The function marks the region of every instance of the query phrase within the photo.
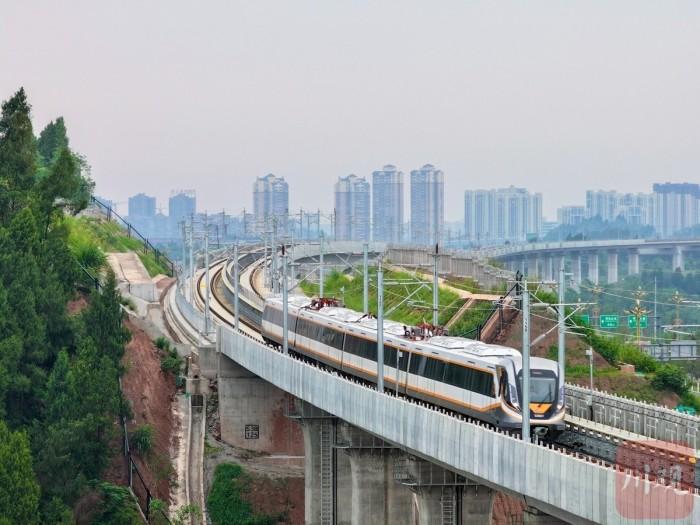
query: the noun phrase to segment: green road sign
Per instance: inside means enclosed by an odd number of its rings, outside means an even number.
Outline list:
[[[600,328],[606,328],[613,329],[619,327],[619,315],[600,315],[600,319],[599,324]]]
[[[589,314],[581,314],[579,317],[579,318],[581,322],[584,326],[590,326],[590,318]]]
[[[648,316],[646,315],[642,315],[644,316],[640,316],[640,328],[644,329],[648,327]],[[635,328],[636,330],[637,324],[636,317],[634,316],[628,316],[628,327],[631,328]]]

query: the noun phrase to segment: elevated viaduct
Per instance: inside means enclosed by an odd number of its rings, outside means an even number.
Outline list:
[[[215,334],[204,334],[208,342],[198,347],[202,372],[218,377],[223,434],[226,425],[229,440],[255,448],[246,437],[255,431],[259,437],[271,432],[269,412],[284,404],[287,416],[300,422],[304,438],[306,481],[306,523],[489,523],[495,490],[514,496],[525,504],[524,523],[700,523],[700,503],[696,488],[686,489],[640,470],[619,465],[613,456],[583,454],[563,447],[524,442],[514,437],[431,406],[390,395],[291,357],[263,344],[255,335],[262,299],[254,287],[254,265],[260,263],[260,257],[250,257],[253,261],[241,275],[241,331],[233,330],[230,300],[233,288],[229,262],[221,259],[212,266],[212,287],[226,290],[211,303],[219,324]],[[603,436],[609,450],[617,450],[624,441],[641,440],[643,436],[692,442],[697,449],[698,418],[597,392],[588,400],[589,393],[575,387],[566,387],[571,426],[582,425],[588,435]],[[179,308],[182,300],[169,301],[185,330],[197,332],[202,323],[202,300],[194,296],[193,308]],[[659,518],[654,509],[663,509],[673,520]],[[264,449],[264,438],[256,443]]]

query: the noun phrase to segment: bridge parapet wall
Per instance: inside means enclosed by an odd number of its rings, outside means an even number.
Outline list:
[[[220,327],[217,339],[220,351],[253,373],[282,389],[336,416],[410,452],[490,487],[523,497],[529,505],[571,523],[600,523],[619,524],[628,522],[618,511],[617,493],[626,478],[633,487],[645,482],[618,471],[499,433],[420,404],[379,393],[375,390],[296,360],[229,329]],[[691,508],[689,514],[673,522],[677,524],[700,523],[700,497],[686,493],[682,498],[690,498]],[[633,491],[624,502],[632,508],[643,508],[649,501],[644,491]],[[663,501],[674,499],[675,488],[653,485],[652,490],[660,492]]]
[[[566,388],[566,400],[567,412],[574,416],[596,421],[602,424],[625,430],[654,439],[680,442],[697,450],[700,443],[700,418],[655,405],[637,401],[594,390],[592,394],[592,405],[588,403],[591,396],[590,389],[568,384]]]

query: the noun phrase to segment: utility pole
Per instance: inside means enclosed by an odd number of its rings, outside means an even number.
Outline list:
[[[269,267],[267,262],[268,254],[268,247],[267,249],[268,241],[268,237],[269,233],[267,229],[263,233],[264,247],[263,265],[264,273],[264,279],[265,287],[269,287]]]
[[[368,272],[369,272],[368,263],[368,244],[366,241],[363,245],[363,313],[368,315],[369,311],[368,288],[369,281],[369,277]]]
[[[565,384],[565,329],[565,278],[564,259],[562,255],[560,262],[559,275],[559,291],[558,322],[558,360],[561,386]]]
[[[282,283],[283,317],[283,352],[286,356],[289,353],[288,348],[288,293],[287,270],[287,256],[284,243],[282,245]]]
[[[384,345],[383,322],[384,309],[383,288],[383,275],[382,260],[380,256],[378,263],[377,272],[377,388],[378,392],[383,393],[384,391],[384,376],[383,372],[384,358]]]
[[[529,405],[530,393],[530,310],[528,286],[527,280],[523,280],[522,301],[523,331],[522,337],[523,341],[522,346],[522,401],[521,405],[522,421],[522,439],[526,442],[530,442],[530,409]]]
[[[682,321],[680,317],[680,305],[684,300],[677,289],[672,296],[671,300],[675,305],[675,318],[673,322],[675,328],[680,328]],[[678,339],[678,332],[677,330],[675,335],[674,333],[674,339]]]
[[[239,283],[240,279],[239,276],[239,272],[238,241],[235,242],[234,249],[234,306],[235,328],[236,332],[240,331],[239,330]]]
[[[189,288],[190,296],[189,298],[191,303],[194,299],[194,278],[195,274],[194,261],[193,247],[194,241],[194,224],[191,220],[189,231],[189,262],[190,284]]]
[[[181,286],[184,285],[184,279],[187,274],[186,272],[187,268],[187,239],[186,226],[186,222],[183,218],[182,225],[182,266],[180,274],[180,282]]]
[[[277,251],[276,247],[277,235],[277,220],[276,216],[273,216],[272,221],[272,225],[271,252],[271,288],[274,294],[279,291],[279,284],[277,278]]]
[[[654,343],[657,344],[657,329],[658,325],[657,308],[657,279],[655,273],[654,278],[654,316],[653,335]]]
[[[319,297],[322,298],[324,297],[324,235],[322,231],[320,233],[320,245],[319,268]]]
[[[210,285],[209,250],[209,238],[208,217],[206,213],[205,214],[204,248],[205,252],[205,277],[206,283],[205,306],[205,333],[207,336],[210,332],[211,319],[210,318]]]
[[[437,327],[438,323],[439,313],[438,311],[439,297],[439,280],[438,275],[439,257],[438,253],[439,249],[438,243],[436,242],[435,246],[433,274],[433,315],[432,324]]]

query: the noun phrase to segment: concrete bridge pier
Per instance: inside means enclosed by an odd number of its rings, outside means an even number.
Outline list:
[[[409,488],[397,482],[394,475],[395,459],[401,455],[401,451],[355,427],[341,422],[338,426],[337,445],[339,456],[344,455],[348,459],[350,470],[350,520],[344,522],[353,525],[361,525],[369,523],[384,525],[400,525],[414,523],[415,510],[412,493]],[[338,498],[339,508],[343,505],[343,501]],[[338,523],[343,523],[339,518]]]
[[[538,257],[530,257],[527,262],[527,277],[531,279],[535,279],[538,275]]]
[[[415,495],[417,516],[413,523],[420,525],[478,525],[491,522],[495,492],[489,488],[475,483],[461,476],[443,468],[415,457],[404,454],[396,458],[394,472],[397,480],[410,487]]]
[[[219,353],[218,387],[220,422],[222,440],[234,446],[264,453],[286,455],[298,455],[301,450],[301,431],[296,423],[284,417],[284,410],[289,398],[284,391],[257,376],[223,355]]]
[[[618,254],[615,250],[608,253],[607,264],[607,280],[608,284],[613,284],[618,282]]]
[[[684,261],[684,250],[679,246],[675,246],[673,253],[673,266],[672,271],[680,270],[681,272],[685,272]]]
[[[548,256],[545,260],[545,270],[544,275],[546,281],[552,281],[554,278],[555,268],[555,264],[556,258],[553,256]]]
[[[628,253],[628,275],[636,275],[640,273],[640,256],[638,251],[634,250],[630,250]]]
[[[581,255],[578,253],[574,253],[571,258],[571,265],[573,286],[578,289],[580,287],[582,280]]]
[[[588,263],[588,280],[595,284],[599,284],[599,257],[597,252],[594,252],[587,255]]]

